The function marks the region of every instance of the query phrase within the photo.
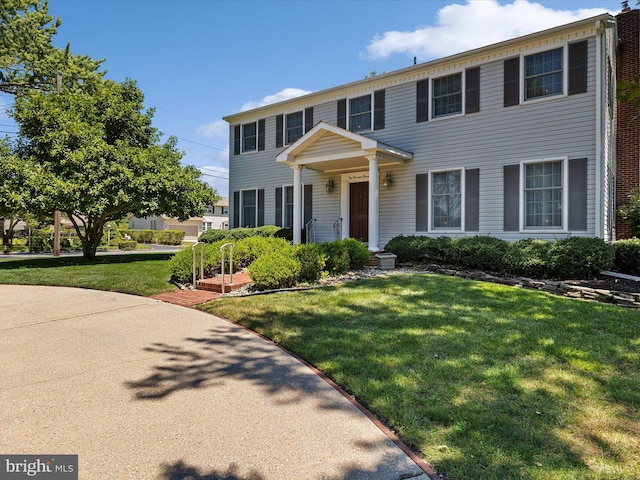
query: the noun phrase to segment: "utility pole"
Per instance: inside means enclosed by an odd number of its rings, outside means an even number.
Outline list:
[[[53,256],[60,256],[60,234],[61,214],[60,210],[56,209],[54,215],[54,233]],[[61,94],[61,86],[62,78],[59,74],[56,79],[57,94]]]

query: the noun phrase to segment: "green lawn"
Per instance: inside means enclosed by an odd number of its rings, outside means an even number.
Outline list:
[[[381,418],[438,471],[451,480],[502,479],[640,479],[640,313],[608,305],[561,298],[537,292],[443,276],[426,274],[381,277],[330,288],[283,294],[218,300],[201,307],[207,311],[224,316],[263,334],[313,363]]]
[[[22,258],[14,256],[0,257],[0,284],[16,284],[70,286],[127,293],[145,296],[177,290],[169,281],[171,275],[168,259],[173,254],[159,253],[147,253],[143,254],[99,255],[94,261],[86,261],[77,256],[68,256],[41,258]]]

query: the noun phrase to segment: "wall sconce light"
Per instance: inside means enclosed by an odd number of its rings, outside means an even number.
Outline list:
[[[383,181],[383,185],[385,189],[390,189],[392,185],[393,181],[391,174],[388,171],[385,176]]]
[[[334,180],[331,178],[329,178],[325,186],[325,189],[328,194],[331,194],[334,190],[335,189]]]

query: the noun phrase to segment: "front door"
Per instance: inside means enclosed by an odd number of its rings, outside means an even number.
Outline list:
[[[362,242],[368,242],[368,218],[369,196],[369,186],[368,182],[361,182],[357,183],[350,183],[350,209],[349,236]]]

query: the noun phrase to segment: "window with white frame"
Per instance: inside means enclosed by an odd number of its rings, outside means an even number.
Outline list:
[[[562,228],[563,224],[564,173],[562,160],[555,160],[532,163],[525,163],[523,172],[524,202],[524,228],[537,229],[557,229]]]
[[[257,123],[255,122],[242,125],[242,152],[256,151],[257,147]]]
[[[432,172],[431,177],[431,228],[445,230],[458,229],[462,229],[462,170],[451,170],[453,171]]]
[[[556,49],[525,56],[525,100],[555,95],[559,95],[563,93],[563,48]]]
[[[285,144],[289,145],[293,143],[301,137],[304,133],[303,126],[304,119],[302,110],[285,116]]]
[[[436,78],[433,81],[432,112],[432,117],[437,117],[462,113],[462,73],[457,73],[446,77]]]
[[[366,95],[361,97],[355,98],[349,100],[349,130],[353,132],[368,130],[372,129],[372,104],[371,95]]]
[[[240,200],[241,205],[240,212],[240,226],[245,227],[252,228],[257,226],[257,190],[245,190],[241,191]]]

